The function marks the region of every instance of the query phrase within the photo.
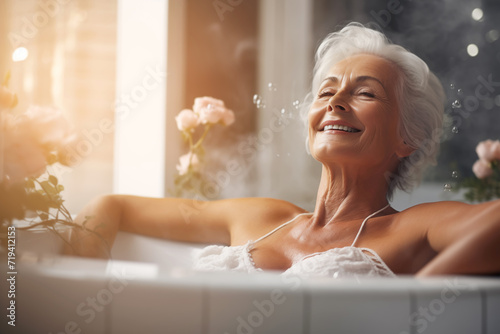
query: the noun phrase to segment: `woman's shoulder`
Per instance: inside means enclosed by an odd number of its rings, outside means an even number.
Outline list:
[[[291,219],[299,214],[307,211],[288,201],[273,198],[257,197],[251,197],[247,198],[227,199],[228,208],[231,212],[230,215],[232,218],[231,229],[232,241],[238,243],[242,240],[245,242],[251,239],[255,239],[266,233],[270,230]]]
[[[400,211],[400,214],[405,215],[423,215],[432,214],[437,212],[446,213],[445,209],[446,210],[454,210],[467,207],[471,205],[466,203],[457,201],[439,201],[435,202],[431,202],[423,203],[412,206]]]
[[[422,227],[432,225],[438,224],[441,222],[448,222],[451,220],[456,220],[461,214],[465,214],[471,210],[474,206],[463,202],[455,201],[438,201],[436,202],[431,202],[418,204],[405,209],[397,213],[397,221],[405,225],[414,224]]]
[[[297,214],[305,212],[307,211],[290,202],[280,199],[261,197],[249,197],[245,198],[237,198],[224,200],[228,209],[231,209],[237,213],[244,213],[251,216],[258,215],[256,216],[264,215],[267,217],[279,217],[285,215]]]

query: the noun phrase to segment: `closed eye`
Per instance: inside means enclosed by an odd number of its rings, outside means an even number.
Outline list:
[[[372,98],[376,97],[374,96],[376,95],[370,92],[360,92],[360,95],[362,95]]]
[[[322,98],[328,96],[333,96],[334,94],[333,92],[329,91],[323,91],[318,94],[318,98]]]

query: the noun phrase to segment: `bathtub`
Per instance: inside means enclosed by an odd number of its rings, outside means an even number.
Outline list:
[[[262,333],[311,334],[338,333],[387,333],[402,334],[411,333],[500,334],[500,278],[446,277],[427,279],[404,277],[396,279],[357,279],[345,280],[284,278],[277,273],[271,272],[250,275],[238,273],[196,273],[190,270],[190,254],[200,246],[166,241],[120,232],[112,251],[113,260],[97,260],[58,255],[58,240],[34,234],[18,237],[20,250],[16,255],[15,298],[6,298],[11,283],[3,278],[1,288],[2,315],[0,333],[46,333],[135,334],[139,333],[240,334]],[[15,300],[15,327],[8,325],[9,300]],[[7,274],[8,268],[2,263],[2,271]]]

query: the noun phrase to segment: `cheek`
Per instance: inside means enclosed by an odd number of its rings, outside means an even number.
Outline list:
[[[308,115],[307,115],[309,126],[313,126],[319,122],[324,112],[324,107],[317,102],[314,102],[308,112]]]

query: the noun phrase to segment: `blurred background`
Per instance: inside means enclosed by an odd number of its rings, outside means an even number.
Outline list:
[[[303,123],[299,113],[302,101],[309,88],[315,50],[325,35],[354,20],[383,31],[390,39],[420,56],[440,78],[448,97],[446,108],[447,121],[438,164],[429,169],[421,186],[410,195],[401,193],[395,195],[394,206],[399,209],[421,202],[445,199],[461,199],[461,195],[451,191],[461,179],[472,175],[471,167],[476,159],[475,147],[480,140],[500,138],[500,0],[313,0],[1,0],[0,7],[0,72],[2,76],[10,70],[12,75],[10,86],[19,96],[19,111],[31,104],[57,106],[73,121],[83,140],[74,148],[74,167],[55,170],[65,186],[66,205],[75,214],[94,196],[109,193],[124,193],[155,197],[170,196],[178,158],[188,150],[173,120],[180,110],[192,107],[194,97],[209,96],[221,99],[235,112],[236,122],[230,127],[215,127],[206,140],[207,167],[204,174],[218,186],[209,199],[250,196],[267,196],[289,200],[309,210],[313,209],[321,166],[306,153]]]

